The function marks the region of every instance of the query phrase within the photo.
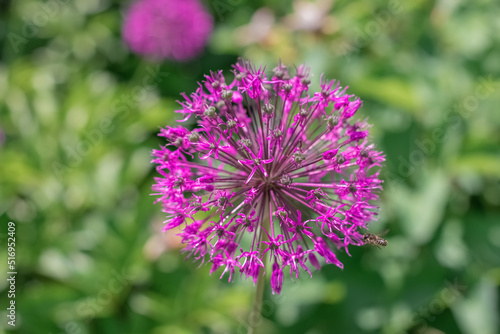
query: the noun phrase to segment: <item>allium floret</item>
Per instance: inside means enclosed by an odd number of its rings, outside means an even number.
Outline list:
[[[231,280],[236,270],[255,281],[264,274],[266,261],[271,261],[271,285],[273,293],[281,293],[284,272],[289,272],[292,278],[298,278],[301,269],[311,275],[311,266],[320,269],[322,261],[344,268],[337,255],[343,248],[349,255],[348,246],[364,245],[362,231],[368,223],[376,219],[377,207],[373,203],[382,187],[378,172],[385,157],[369,142],[368,131],[369,125],[364,121],[356,121],[351,118],[362,105],[360,99],[346,93],[347,88],[334,81],[325,81],[321,76],[321,92],[309,93],[309,69],[302,64],[292,76],[287,67],[280,63],[273,71],[269,80],[263,67],[255,68],[247,61],[241,61],[233,66],[234,80],[227,84],[222,71],[210,73],[196,91],[190,95],[183,94],[182,109],[176,111],[184,115],[182,121],[193,120],[197,123],[194,130],[181,127],[165,127],[160,133],[168,142],[163,148],[152,151],[158,174],[153,190],[167,215],[164,230],[177,228],[188,255],[202,261],[212,262],[211,273],[222,267]]]

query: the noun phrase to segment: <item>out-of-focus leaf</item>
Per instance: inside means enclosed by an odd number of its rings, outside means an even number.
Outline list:
[[[421,177],[415,191],[411,192],[401,186],[395,186],[395,190],[389,193],[390,198],[395,204],[400,217],[402,218],[402,228],[408,237],[416,243],[421,244],[428,242],[433,235],[444,214],[444,206],[448,199],[449,191],[449,183],[446,175],[443,171],[437,170],[433,170],[426,173]]]
[[[369,97],[389,106],[401,108],[412,113],[416,113],[422,106],[415,89],[410,83],[397,78],[363,78],[353,84],[357,95],[360,96]]]
[[[458,173],[469,172],[474,172],[479,173],[485,176],[491,176],[500,177],[500,153],[496,154],[477,153],[475,154],[469,154],[460,157],[455,161],[451,167],[453,171]]]
[[[493,334],[497,333],[499,328],[498,291],[497,286],[489,279],[485,277],[475,286],[470,288],[470,293],[455,303],[452,307],[456,320],[464,334],[477,334],[475,333]]]

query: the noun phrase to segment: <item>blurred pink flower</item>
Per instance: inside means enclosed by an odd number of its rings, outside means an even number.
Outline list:
[[[130,7],[126,16],[123,28],[123,37],[126,43],[133,52],[143,55],[161,59],[166,58],[180,60],[186,60],[194,57],[201,53],[211,34],[213,26],[213,18],[197,0],[139,0]]]

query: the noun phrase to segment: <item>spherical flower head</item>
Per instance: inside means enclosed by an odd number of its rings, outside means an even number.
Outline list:
[[[123,38],[132,51],[139,54],[160,59],[166,58],[178,60],[186,60],[194,57],[201,53],[211,34],[213,26],[213,18],[203,7],[198,0],[139,0],[131,6],[125,18],[123,30]]]
[[[289,272],[292,278],[297,278],[302,270],[311,274],[311,266],[319,269],[324,262],[344,268],[336,254],[350,246],[364,245],[362,230],[375,219],[377,206],[373,203],[382,187],[378,169],[385,158],[368,139],[368,124],[364,121],[356,121],[352,118],[362,104],[360,99],[348,94],[337,82],[321,80],[321,91],[309,93],[309,69],[301,65],[293,76],[284,65],[279,64],[268,79],[263,68],[254,68],[248,62],[240,61],[234,68],[234,81],[226,83],[222,71],[211,73],[195,92],[190,95],[183,94],[182,109],[176,111],[184,115],[183,121],[195,119],[198,125],[191,131],[183,127],[165,127],[159,134],[167,139],[166,147],[152,151],[158,174],[153,189],[167,216],[165,230],[180,227],[182,240],[186,245],[185,249],[193,258],[212,263],[211,273],[223,267],[230,280],[236,270],[255,281],[264,274],[266,261],[271,261],[271,285],[273,293],[280,293],[285,272]]]

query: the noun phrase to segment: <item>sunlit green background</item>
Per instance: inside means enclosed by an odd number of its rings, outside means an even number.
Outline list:
[[[499,329],[500,239],[500,4],[495,0],[417,1],[304,1],[206,0],[205,5],[215,18],[214,33],[203,55],[187,63],[150,62],[128,52],[121,40],[121,24],[128,4],[110,0],[0,1],[0,211],[1,229],[0,332],[6,331],[7,283],[7,221],[16,222],[17,270],[16,295],[17,333],[166,333],[246,333],[254,290],[251,282],[238,278],[232,283],[208,275],[209,267],[183,260],[176,237],[160,233],[164,216],[149,194],[155,172],[149,163],[151,150],[164,143],[156,135],[160,127],[174,123],[180,116],[173,113],[180,92],[191,92],[209,70],[226,69],[241,55],[272,69],[279,59],[292,68],[306,62],[314,72],[312,89],[318,87],[320,74],[337,79],[365,101],[359,118],[369,118],[372,139],[387,156],[379,221],[372,224],[372,232],[388,230],[386,248],[362,247],[338,254],[346,269],[330,265],[293,283],[288,279],[279,299],[266,290],[263,319],[257,319],[261,333],[440,333],[495,334]]]

